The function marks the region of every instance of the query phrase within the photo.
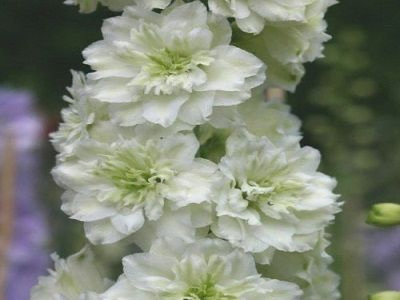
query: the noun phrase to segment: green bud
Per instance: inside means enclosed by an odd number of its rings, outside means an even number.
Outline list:
[[[388,226],[400,225],[400,205],[392,203],[380,203],[372,206],[368,215],[367,219],[367,223],[372,225],[379,226],[383,227]]]
[[[392,291],[384,291],[386,292],[382,292],[374,294],[369,296],[369,300],[400,300],[400,292]]]

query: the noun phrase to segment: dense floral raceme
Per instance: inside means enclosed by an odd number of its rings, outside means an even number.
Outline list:
[[[265,78],[265,66],[261,61],[251,54],[229,44],[231,36],[231,29],[226,19],[207,13],[206,7],[198,1],[185,4],[172,6],[158,14],[139,5],[126,8],[121,16],[106,20],[102,29],[104,40],[96,42],[84,50],[85,63],[89,64],[95,71],[87,76],[97,82],[91,93],[94,98],[110,104],[110,112],[114,121],[125,126],[140,124],[147,121],[167,127],[174,123],[177,119],[194,125],[206,122],[214,106],[226,106],[235,105],[250,98],[252,88],[262,84]]]
[[[317,171],[320,159],[318,151],[309,147],[300,147],[298,143],[289,138],[279,144],[274,144],[266,137],[257,137],[244,130],[238,130],[229,137],[226,143],[226,154],[221,160],[219,168],[226,178],[226,183],[219,185],[219,195],[214,197],[218,219],[212,226],[212,230],[218,237],[229,240],[232,244],[259,255],[260,262],[268,261],[272,250],[277,249],[283,251],[306,251],[312,249],[316,244],[319,231],[330,223],[339,209],[336,195],[331,192],[336,184],[335,180]]]
[[[85,235],[92,244],[111,244],[126,245],[142,252],[122,258],[123,272],[114,284],[104,279],[94,264],[93,254],[87,248],[64,260],[54,256],[56,267],[32,291],[32,300],[266,300],[335,300],[339,299],[337,275],[328,269],[332,259],[325,251],[329,243],[325,231],[341,208],[334,191],[336,180],[318,171],[320,154],[316,149],[301,146],[300,121],[280,99],[265,100],[265,89],[275,87],[293,92],[304,72],[303,64],[322,56],[323,44],[328,38],[324,15],[335,0],[211,0],[207,1],[157,0],[66,0],[67,4],[78,5],[83,13],[93,12],[99,3],[122,14],[105,20],[102,27],[103,39],[88,46],[83,52],[84,62],[93,69],[89,74],[72,71],[72,84],[64,98],[70,106],[62,110],[62,122],[57,132],[51,134],[51,140],[58,153],[56,165],[52,172],[56,183],[64,189],[61,209],[71,218],[83,223]]]
[[[49,271],[50,275],[39,278],[39,283],[32,289],[31,296],[31,300],[100,300],[99,294],[103,292],[111,285],[110,281],[102,277],[99,267],[95,262],[95,258],[91,250],[87,246],[77,253],[69,257],[65,260],[60,258],[54,253],[52,257],[55,263],[55,269]]]
[[[199,144],[192,134],[169,136],[153,136],[146,138],[148,131],[141,132],[136,130],[130,139],[121,136],[115,141],[108,144],[91,141],[82,144],[76,151],[76,160],[64,161],[54,168],[53,173],[56,182],[67,189],[63,196],[62,209],[73,218],[85,222],[85,231],[88,238],[94,243],[113,243],[141,229],[145,223],[156,231],[155,226],[164,233],[175,234],[180,233],[188,239],[194,239],[195,228],[208,225],[210,221],[210,195],[217,166],[208,161],[194,158]],[[146,239],[151,240],[149,234]]]
[[[216,239],[205,239],[199,240],[192,244],[187,244],[177,239],[162,239],[155,242],[148,253],[134,254],[123,259],[124,273],[112,287],[101,296],[103,300],[133,300],[138,299],[145,300],[149,299],[170,300],[198,300],[203,299],[228,300],[257,300],[261,299],[290,300],[299,299],[301,291],[295,284],[283,281],[263,278],[257,272],[253,257],[241,250],[232,248],[228,242]]]

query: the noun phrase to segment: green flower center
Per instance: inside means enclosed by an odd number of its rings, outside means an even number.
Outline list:
[[[211,278],[212,277],[208,277],[205,281],[200,284],[200,285],[189,288],[182,299],[183,300],[232,300],[237,299],[235,298],[237,297],[224,294],[216,289],[215,284]]]
[[[161,49],[155,54],[148,57],[152,61],[153,65],[150,71],[152,75],[159,76],[165,76],[178,75],[190,71],[192,64],[192,60],[191,56],[181,53],[167,49]]]
[[[235,188],[241,189],[243,199],[248,200],[250,207],[256,208],[260,202],[269,204],[271,206],[275,204],[290,205],[295,199],[299,198],[304,188],[303,184],[295,181],[288,180],[280,182],[275,182],[266,178],[265,180],[260,180],[257,182],[248,180],[248,182],[240,186],[237,184]]]
[[[197,49],[190,44],[190,39],[184,34],[172,33],[173,43],[172,47],[170,41],[164,41],[165,33],[158,25],[145,23],[138,29],[132,29],[130,33],[130,37],[133,42],[131,46],[127,48],[123,46],[117,49],[118,56],[125,60],[127,64],[132,64],[139,73],[131,78],[129,85],[143,88],[144,94],[169,95],[183,91],[191,92],[194,86],[202,85],[206,80],[206,74],[200,67],[210,65],[214,58],[212,52],[208,49]],[[146,46],[146,50],[136,46],[137,41]]]
[[[163,183],[173,175],[173,171],[166,165],[164,166],[156,164],[155,159],[146,153],[146,149],[131,148],[117,151],[110,155],[105,155],[94,172],[96,176],[109,180],[114,186],[117,194],[109,200],[113,202],[119,202],[123,201],[122,206],[129,206],[140,203],[144,201],[148,192],[156,190],[158,185]],[[126,197],[128,195],[133,197]]]

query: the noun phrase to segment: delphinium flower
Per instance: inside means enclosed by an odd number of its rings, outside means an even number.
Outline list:
[[[49,270],[50,275],[39,278],[39,283],[31,290],[31,300],[100,300],[98,295],[106,290],[112,283],[102,276],[99,265],[96,263],[95,258],[91,250],[87,246],[77,253],[68,257],[67,259],[61,259],[55,254],[52,255],[55,265],[54,270]]]
[[[289,137],[295,140],[300,140],[302,136],[300,131],[301,123],[298,117],[290,113],[290,107],[282,101],[276,99],[272,99],[266,102],[263,94],[254,96],[248,101],[238,106],[237,107],[239,115],[239,120],[241,120],[243,126],[252,134],[260,137],[263,136],[267,136],[272,142],[277,143]]]
[[[114,124],[108,113],[108,105],[90,97],[90,92],[93,87],[93,82],[86,79],[86,77],[82,72],[72,71],[72,86],[67,89],[71,95],[62,97],[70,105],[61,111],[62,120],[57,131],[50,134],[51,141],[54,147],[59,153],[57,159],[61,161],[73,159],[76,149],[81,143],[89,140],[106,143],[114,140],[116,136],[121,135],[123,130]],[[191,130],[192,126],[177,122],[169,128],[169,132],[173,133],[186,130]],[[161,127],[153,124],[144,124],[149,131],[147,134],[155,134],[161,130]]]
[[[131,300],[136,299],[185,300],[214,299],[226,300],[230,299],[253,300],[265,299],[284,300],[290,300],[299,299],[301,292],[295,284],[261,277],[257,272],[254,260],[251,255],[239,249],[232,248],[228,242],[217,239],[203,239],[191,244],[187,244],[175,238],[176,239],[162,239],[155,242],[148,253],[135,254],[123,258],[124,273],[112,287],[102,295],[102,300]]]
[[[225,16],[226,17],[233,17],[240,29],[245,32],[257,34],[261,32],[265,25],[274,22],[289,22],[293,21],[302,22],[306,22],[306,7],[315,0],[294,0],[284,1],[266,0],[262,1],[256,0],[241,0],[237,1],[233,0],[210,0],[209,4],[211,11]]]
[[[100,126],[109,120],[107,108],[105,104],[89,97],[90,85],[86,80],[85,75],[81,72],[72,71],[72,86],[68,88],[70,95],[63,98],[70,106],[62,110],[61,114],[63,122],[60,125],[58,130],[50,135],[52,144],[57,151],[60,152],[59,158],[64,159],[71,157],[74,153],[75,149],[79,143],[88,139],[94,135],[90,133],[95,131],[96,127]],[[102,135],[96,135],[101,137],[105,133],[102,129]]]
[[[73,73],[73,84],[66,100],[72,105],[63,111],[63,123],[52,138],[59,155],[53,173],[56,182],[66,190],[62,197],[62,210],[72,218],[83,222],[86,236],[93,244],[111,244],[123,239],[128,243],[132,241],[144,252],[122,258],[124,271],[115,284],[106,291],[80,286],[74,280],[60,289],[58,273],[42,281],[33,293],[40,296],[48,291],[67,300],[84,299],[119,300],[257,300],[336,299],[337,278],[327,267],[331,259],[324,251],[327,243],[320,235],[341,208],[333,191],[336,180],[317,171],[321,154],[314,148],[300,146],[300,122],[283,103],[263,101],[264,84],[293,90],[304,72],[303,64],[322,55],[322,44],[327,38],[323,17],[332,0],[300,0],[296,1],[248,0],[173,1],[167,0],[67,0],[67,4],[78,4],[82,12],[92,12],[99,2],[113,10],[122,11],[122,15],[105,20],[102,29],[103,39],[92,44],[83,51],[85,62],[94,70],[86,76],[80,73]],[[257,271],[256,262],[263,265]],[[57,270],[70,268],[57,266]],[[61,291],[66,286],[69,292]],[[233,23],[234,35],[231,43]]]
[[[147,121],[167,127],[174,123],[177,119],[193,125],[201,124],[206,122],[214,106],[225,106],[236,105],[251,97],[251,89],[261,84],[265,78],[265,66],[260,60],[251,54],[229,44],[231,37],[231,29],[228,22],[225,18],[208,13],[205,6],[199,1],[183,4],[178,1],[176,5],[170,7],[159,14],[139,5],[127,7],[121,16],[105,20],[102,30],[104,39],[91,45],[83,51],[85,62],[95,70],[87,76],[97,82],[91,93],[94,98],[110,104],[110,112],[114,121],[123,126],[140,124]]]
[[[124,7],[134,4],[138,3],[151,9],[156,8],[160,8],[158,9],[165,8],[172,0],[67,0],[63,2],[68,5],[79,5],[79,11],[82,13],[90,13],[95,11],[97,7],[98,3],[108,7],[111,11],[122,11]]]
[[[300,130],[301,122],[298,117],[290,113],[290,107],[282,101],[277,99],[271,99],[266,102],[265,87],[259,87],[253,91],[253,96],[245,102],[239,105],[231,107],[219,107],[215,109],[210,117],[209,123],[197,126],[195,130],[197,136],[201,144],[199,155],[215,162],[219,162],[225,152],[225,146],[226,140],[233,131],[245,128],[250,133],[259,137],[267,136],[270,141],[274,143],[279,143],[282,141],[287,141],[289,137],[294,141],[300,141],[302,136]]]
[[[303,252],[312,249],[316,244],[319,231],[330,223],[334,218],[334,214],[339,211],[339,205],[336,201],[337,197],[332,191],[336,184],[335,180],[317,171],[320,159],[320,155],[318,151],[310,147],[301,147],[289,137],[286,143],[274,144],[266,137],[257,137],[243,130],[232,133],[226,143],[226,154],[219,164],[219,168],[226,178],[226,184],[219,186],[219,194],[213,198],[216,203],[217,220],[211,227],[214,234],[247,251],[256,253],[260,262],[268,262],[272,249],[291,252],[296,251]]]
[[[303,291],[302,299],[307,300],[321,300],[319,299],[335,300],[340,299],[340,294],[338,290],[339,282],[339,276],[329,269],[332,259],[326,252],[326,248],[330,245],[326,235],[321,230],[316,246],[311,250],[303,253],[297,252],[293,253],[278,251],[274,253],[272,261],[266,265],[258,265],[259,272],[265,276],[296,283]]]
[[[314,0],[307,3],[304,13],[304,19],[297,21],[291,21],[267,22],[265,26],[259,34],[254,36],[238,29],[234,33],[234,44],[241,48],[251,52],[264,61],[268,68],[268,73],[267,84],[270,86],[276,86],[293,92],[305,72],[303,64],[312,61],[323,56],[324,42],[328,41],[331,37],[326,32],[326,24],[324,17],[328,7],[336,3],[335,1],[327,0]]]
[[[217,167],[211,162],[194,157],[198,148],[198,142],[192,134],[181,134],[157,136],[148,134],[148,130],[141,131],[139,125],[129,137],[118,136],[114,142],[106,143],[91,141],[81,144],[76,151],[76,160],[59,163],[53,170],[55,181],[67,189],[63,196],[62,209],[72,218],[85,222],[85,233],[92,243],[113,243],[141,229],[144,224],[150,226],[149,231],[154,230],[154,225],[160,233],[181,234],[183,238],[193,239],[196,227],[204,227],[211,222],[209,199]],[[145,238],[151,243],[151,235]]]

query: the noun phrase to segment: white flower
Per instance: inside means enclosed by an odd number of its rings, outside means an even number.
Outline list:
[[[260,137],[265,135],[273,144],[278,144],[283,141],[286,143],[289,137],[294,141],[299,141],[301,138],[300,128],[301,122],[297,117],[290,113],[290,107],[281,101],[274,99],[266,101],[265,90],[263,87],[254,90],[252,98],[239,105],[231,107],[221,107],[215,108],[210,118],[209,123],[197,126],[195,129],[196,134],[201,144],[199,152],[200,157],[206,158],[218,163],[225,152],[225,144],[226,140],[233,131],[244,128],[252,134]]]
[[[290,107],[286,104],[278,100],[274,99],[265,102],[265,96],[262,94],[256,96],[237,107],[238,109],[239,115],[244,124],[244,125],[249,132],[257,136],[267,136],[273,143],[277,143],[282,139],[290,137],[300,140],[301,136],[300,130],[301,122],[296,116],[290,113]]]
[[[64,96],[64,100],[70,104],[69,108],[64,108],[61,112],[63,123],[61,123],[58,130],[50,135],[52,144],[57,151],[61,153],[60,158],[64,158],[73,155],[75,149],[79,143],[89,138],[91,130],[100,123],[108,120],[107,109],[105,104],[93,99],[90,99],[88,94],[90,87],[85,78],[85,76],[82,72],[71,71],[73,80],[72,85],[68,90],[71,96]]]
[[[289,137],[300,140],[301,136],[300,130],[301,122],[296,116],[290,113],[290,107],[282,101],[274,99],[266,101],[265,90],[264,86],[254,90],[252,98],[245,102],[237,106],[231,107],[222,107],[215,109],[210,118],[210,124],[216,128],[223,129],[238,129],[244,127],[252,134],[260,137],[267,136],[272,142],[276,143],[285,138]]]
[[[36,286],[32,288],[31,295],[31,300],[100,300],[98,294],[104,292],[111,284],[101,276],[98,266],[96,267],[94,255],[87,246],[80,251],[64,260],[59,258],[55,253],[52,257],[55,263],[55,270],[49,270],[50,275],[45,277],[39,277],[39,282]]]
[[[253,258],[241,250],[232,248],[227,242],[216,239],[204,239],[191,244],[185,244],[177,239],[166,239],[155,242],[149,253],[136,254],[123,258],[124,273],[119,279],[116,284],[102,295],[103,300],[132,300],[137,299],[146,300],[150,299],[169,300],[235,300],[258,300],[263,299],[286,300],[299,299],[301,293],[296,285],[291,283],[263,278],[257,272]]]
[[[82,143],[89,140],[93,140],[105,143],[110,143],[115,140],[115,137],[131,130],[126,128],[121,128],[111,122],[108,113],[108,105],[90,97],[90,91],[92,87],[92,82],[86,80],[85,75],[81,72],[71,71],[72,75],[72,86],[67,89],[71,95],[62,98],[71,105],[61,111],[61,116],[63,121],[56,132],[50,134],[51,141],[54,147],[59,153],[57,159],[61,161],[73,158],[77,147]],[[141,135],[146,135],[148,136],[164,134],[167,132],[171,134],[181,131],[191,130],[193,127],[181,122],[176,122],[167,130],[158,125],[150,124],[147,122],[139,126],[138,130],[142,131]]]
[[[83,142],[76,151],[77,160],[63,162],[54,168],[53,173],[56,182],[67,189],[63,196],[63,202],[62,209],[72,218],[85,222],[85,232],[90,241],[94,243],[111,243],[119,240],[139,230],[147,220],[155,221],[168,229],[171,223],[183,222],[184,216],[179,220],[170,220],[167,216],[162,217],[165,212],[184,210],[180,215],[187,214],[188,219],[193,218],[197,220],[196,214],[208,209],[197,208],[203,204],[207,206],[217,166],[208,161],[194,158],[198,145],[197,140],[191,135],[178,134],[174,136],[157,136],[147,139],[144,131],[141,136],[137,130],[134,134],[135,138],[125,139],[121,137],[114,142],[109,144],[100,143],[93,141]],[[200,221],[194,221],[191,228],[188,223],[186,228],[193,236],[196,224],[200,226],[206,226]]]
[[[210,0],[209,3],[210,9],[215,13],[223,15],[227,17],[234,17],[240,29],[249,33],[258,33],[262,31],[266,22],[270,23],[277,22],[289,22],[294,21],[303,22],[306,17],[306,6],[316,0],[289,0],[285,1],[267,0]]]
[[[230,106],[243,102],[251,96],[251,89],[261,84],[265,78],[265,67],[261,61],[251,54],[230,45],[231,31],[228,21],[224,18],[207,13],[206,7],[198,1],[186,4],[176,5],[158,14],[138,5],[126,8],[122,16],[106,20],[102,29],[104,40],[96,42],[84,50],[85,63],[89,64],[95,71],[87,76],[97,81],[93,94],[94,98],[109,103],[113,120],[124,126],[136,125],[147,121],[168,127],[178,119],[192,125],[204,123],[212,112],[213,106]]]
[[[239,30],[235,31],[235,45],[253,53],[262,60],[268,67],[268,77],[267,82],[269,86],[275,86],[280,87],[289,91],[294,91],[297,85],[304,74],[304,69],[303,64],[314,60],[323,56],[324,42],[328,41],[331,37],[325,32],[327,26],[324,17],[327,8],[336,2],[323,0],[315,0],[306,7],[305,15],[305,19],[301,21],[268,23],[257,36],[244,33]]]
[[[121,11],[127,6],[135,4],[140,4],[144,6],[150,8],[148,9],[158,8],[162,9],[168,6],[171,0],[66,0],[63,4],[72,5],[80,5],[80,13],[90,13],[96,10],[97,4],[100,3],[105,6],[114,11]]]
[[[248,251],[261,254],[260,260],[268,261],[271,249],[276,249],[284,251],[306,251],[314,247],[317,240],[318,232],[331,221],[339,210],[336,194],[331,193],[336,184],[335,180],[321,173],[317,172],[320,156],[318,151],[309,147],[300,148],[298,143],[289,138],[286,144],[282,142],[278,145],[271,143],[267,137],[258,138],[243,130],[234,133],[227,141],[226,155],[221,160],[219,167],[221,171],[226,177],[228,183],[220,186],[220,194],[214,197],[218,219],[212,226],[212,230],[218,237],[229,240],[232,244]]]
[[[339,276],[329,269],[332,259],[326,252],[326,248],[330,244],[324,236],[324,232],[322,230],[317,244],[312,250],[302,253],[291,253],[276,251],[270,264],[259,266],[258,270],[265,276],[271,276],[276,279],[294,282],[303,290],[303,295],[301,299],[308,300],[321,300],[319,299],[335,300],[340,299],[340,294],[338,289],[339,283]]]

